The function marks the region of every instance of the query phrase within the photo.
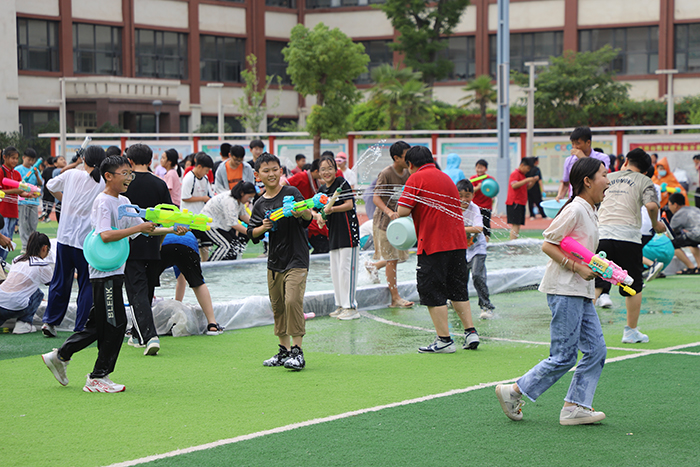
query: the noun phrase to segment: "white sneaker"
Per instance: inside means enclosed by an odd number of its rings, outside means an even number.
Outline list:
[[[560,416],[560,425],[575,425],[590,424],[599,422],[606,418],[604,413],[576,405],[571,411],[569,406],[561,409]]]
[[[512,420],[517,421],[521,420],[523,417],[521,409],[523,403],[521,394],[518,394],[512,390],[512,384],[507,384],[505,385],[497,385],[495,389],[497,397],[506,416]]]
[[[613,303],[609,295],[610,294],[601,294],[598,299],[596,303],[596,306],[604,308],[609,308],[613,306]]]
[[[494,316],[494,314],[492,310],[486,309],[482,309],[479,318],[482,319],[492,319]]]
[[[356,309],[352,308],[346,308],[348,309],[343,309],[343,311],[336,317],[340,320],[349,320],[360,319],[361,315],[360,314]]]
[[[32,333],[37,331],[36,327],[31,323],[29,323],[22,321],[17,321],[14,328],[13,333],[14,334],[23,334]]]
[[[636,328],[633,329],[628,326],[625,326],[622,341],[622,343],[648,343],[649,341],[648,336],[642,333]]]
[[[137,348],[143,348],[146,346],[144,345],[139,343],[138,339],[133,336],[129,336],[129,338],[127,342],[128,345]]]
[[[63,361],[59,358],[57,353],[58,351],[57,349],[53,349],[52,351],[42,355],[42,359],[47,367],[52,373],[59,383],[64,386],[68,385],[69,381],[67,377],[66,369],[69,361]]]
[[[329,316],[332,317],[336,318],[345,310],[341,307],[337,307],[333,312],[329,313]]]
[[[449,342],[444,342],[438,337],[436,337],[433,343],[427,346],[419,347],[418,352],[421,353],[455,353],[455,347],[454,340],[450,340]]]
[[[115,393],[121,392],[125,391],[125,386],[120,384],[115,383],[107,376],[100,378],[96,378],[92,379],[88,373],[86,383],[84,387],[83,386],[83,391],[88,392]]]
[[[145,351],[144,350],[144,355],[157,355],[157,354],[160,349],[159,339],[158,337],[154,337],[148,340]]]
[[[51,338],[53,337],[57,337],[57,333],[54,326],[47,323],[44,323],[41,328],[42,332],[43,333],[45,337]]]

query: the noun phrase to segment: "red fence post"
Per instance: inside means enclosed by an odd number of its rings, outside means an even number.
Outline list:
[[[617,143],[617,153],[620,154],[624,153],[623,144],[623,140],[624,132],[622,131],[616,131]]]
[[[51,156],[55,158],[57,155],[56,142],[57,138],[53,137],[51,139]]]
[[[348,167],[353,167],[354,165],[354,142],[355,136],[353,135],[349,135],[347,136],[348,140]]]
[[[122,154],[124,154],[126,150],[126,147],[127,137],[120,137],[120,144],[122,152]]]
[[[434,158],[437,158],[438,146],[438,134],[433,133],[431,136],[432,147],[432,151]]]
[[[521,159],[523,159],[528,156],[527,155],[527,133],[520,132],[521,148]]]
[[[270,135],[269,138],[269,153],[271,154],[275,154],[275,136]]]
[[[195,136],[194,138],[193,136],[193,152],[195,153],[199,152],[199,140],[200,138]]]

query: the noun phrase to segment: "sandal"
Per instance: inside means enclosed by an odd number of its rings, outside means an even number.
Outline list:
[[[697,268],[687,268],[683,270],[677,272],[677,274],[682,275],[695,275],[700,274],[700,269],[696,267]]]
[[[207,327],[206,335],[210,335],[210,336],[222,334],[224,332],[224,328],[217,323],[209,323]]]
[[[414,306],[414,302],[411,302],[404,299],[400,299],[397,303],[393,303],[387,308],[411,308]]]

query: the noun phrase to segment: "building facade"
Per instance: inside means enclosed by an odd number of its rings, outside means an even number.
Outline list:
[[[245,69],[245,56],[256,55],[258,76],[277,75],[282,81],[278,107],[271,111],[283,122],[303,120],[314,98],[301,98],[292,88],[282,54],[293,27],[300,22],[310,28],[321,22],[364,44],[372,67],[387,63],[398,63],[400,57],[387,47],[397,34],[384,14],[373,6],[385,0],[7,0],[0,3],[4,27],[0,29],[0,60],[3,66],[0,72],[0,131],[21,131],[28,136],[37,127],[58,117],[59,77],[66,77],[67,125],[79,132],[89,132],[109,121],[132,132],[155,132],[156,125],[155,101],[159,101],[159,132],[190,132],[204,123],[216,123],[220,92],[225,119],[234,131],[244,131],[236,120],[237,110],[232,103],[243,95],[241,71]],[[593,51],[608,43],[622,52],[612,64],[620,79],[631,84],[632,99],[661,99],[666,93],[666,75],[655,75],[656,69],[678,69],[674,80],[675,96],[700,94],[700,0],[510,0],[511,68],[524,71],[524,62],[561,55],[564,50]],[[466,81],[484,73],[494,75],[496,63],[497,0],[473,0],[448,42],[447,55],[456,65],[450,77],[436,84],[434,97],[454,105],[465,95],[461,89]],[[369,73],[356,80],[359,88],[369,87]],[[511,86],[511,101],[523,96],[521,88]],[[223,87],[206,86],[213,83],[223,83]]]

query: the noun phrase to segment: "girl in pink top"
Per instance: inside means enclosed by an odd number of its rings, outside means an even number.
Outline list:
[[[168,187],[173,204],[179,207],[181,202],[181,169],[178,164],[179,158],[178,152],[174,149],[168,149],[163,154],[160,160],[160,165],[167,171],[163,178]]]

